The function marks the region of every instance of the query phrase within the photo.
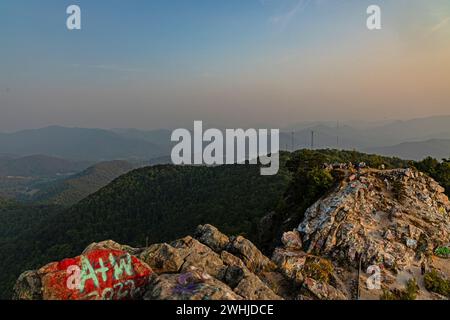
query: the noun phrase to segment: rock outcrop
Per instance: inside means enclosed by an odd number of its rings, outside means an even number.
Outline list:
[[[304,242],[306,251],[331,258],[333,260],[343,260],[357,267],[360,259],[366,264],[384,263],[384,267],[398,271],[402,270],[414,263],[419,263],[431,256],[435,248],[450,242],[450,203],[442,188],[434,180],[419,172],[410,169],[385,171],[365,170],[344,179],[334,192],[330,193],[307,210],[303,221],[298,228]]]
[[[410,278],[418,280],[419,298],[435,298],[436,294],[427,293],[423,283],[423,273],[433,268],[445,277],[450,277],[449,261],[436,255],[436,248],[447,248],[450,241],[450,202],[436,181],[412,169],[384,171],[365,169],[357,172],[345,171],[344,178],[338,186],[308,209],[297,230],[284,232],[280,244],[268,258],[252,242],[241,236],[229,237],[210,225],[200,225],[193,234],[169,243],[154,244],[146,248],[134,248],[111,241],[91,244],[79,257],[49,264],[38,270],[24,272],[16,282],[14,299],[112,299],[181,300],[266,300],[289,299],[305,300],[318,299],[342,300],[347,299],[378,299],[384,290],[400,290]],[[369,278],[373,275],[371,270],[378,270],[381,287],[368,289]]]
[[[59,262],[51,263],[35,271],[28,271],[21,275],[15,287],[14,297],[18,299],[70,300],[81,300],[102,299],[106,300],[137,299],[142,298],[145,291],[153,275],[152,269],[145,263],[126,251],[118,250],[123,247],[112,241],[107,241],[103,243],[90,245],[80,256],[63,260]]]
[[[406,279],[418,278],[423,283],[422,273],[435,267],[437,258],[435,254],[436,248],[447,247],[450,242],[450,201],[444,193],[444,189],[431,178],[413,169],[381,170],[366,169],[355,172],[346,172],[345,177],[335,189],[318,201],[305,212],[304,219],[299,225],[298,230],[302,238],[305,251],[331,260],[342,266],[350,266],[354,269],[361,267],[364,272],[369,267],[377,266],[382,270],[384,279],[382,288],[387,289],[405,284]]]
[[[249,241],[243,237],[229,238],[210,225],[198,226],[197,235],[198,239],[188,236],[170,243],[154,244],[147,248],[134,248],[122,245],[110,240],[89,245],[79,257],[49,264],[35,271],[27,271],[20,276],[15,287],[14,299],[47,299],[51,300],[68,299],[177,299],[187,300],[191,299],[268,300],[282,299],[263,280],[262,273],[276,269],[275,264],[265,256]]]

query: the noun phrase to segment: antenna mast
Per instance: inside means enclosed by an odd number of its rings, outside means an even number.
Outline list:
[[[294,133],[296,132],[292,131],[291,136],[291,145],[292,149],[290,150],[294,151]]]
[[[336,141],[337,149],[339,149],[339,121],[337,121],[337,131],[336,129],[337,134]]]

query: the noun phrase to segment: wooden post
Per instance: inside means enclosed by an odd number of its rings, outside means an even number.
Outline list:
[[[360,300],[360,279],[362,264],[362,259],[363,255],[361,254],[359,261],[358,277],[357,294],[357,300]]]

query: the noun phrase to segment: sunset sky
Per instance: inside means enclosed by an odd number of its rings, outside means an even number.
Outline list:
[[[275,127],[310,120],[402,119],[434,115],[450,114],[450,1],[446,0],[206,0],[164,0],[52,1],[1,0],[0,8],[0,131],[6,131],[55,125],[110,128],[117,127],[133,127],[145,129],[168,128],[192,125],[192,120],[202,120],[212,125],[229,127],[269,125]],[[66,7],[77,3],[82,9],[82,31],[66,30]],[[378,4],[382,10],[382,31],[369,31],[366,27],[366,9],[371,4]]]

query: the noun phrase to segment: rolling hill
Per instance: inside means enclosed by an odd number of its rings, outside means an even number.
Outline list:
[[[19,158],[0,159],[0,176],[6,177],[7,176],[34,177],[46,177],[71,174],[78,172],[88,167],[91,163],[83,161],[72,161],[60,158],[43,155],[33,155]]]
[[[27,200],[36,203],[52,204],[66,206],[72,205],[105,186],[119,176],[132,170],[133,166],[129,163],[125,161],[120,161],[102,162],[94,165],[79,173],[62,180],[55,181],[40,185],[36,185],[33,187],[40,190]]]
[[[161,156],[166,155],[165,151],[158,146],[149,142],[142,140],[127,138],[108,130],[99,129],[71,128],[56,126],[52,126],[40,129],[26,130],[13,133],[4,133],[0,134],[0,149],[2,153],[9,153],[24,156],[36,154],[42,154],[77,160],[102,161],[110,160],[131,159],[148,159]]]
[[[404,159],[421,160],[429,156],[439,159],[450,158],[450,139],[431,139],[433,140],[410,142],[406,142],[392,146],[384,147],[370,148],[366,150],[367,152],[374,153],[387,156],[394,156],[399,157]]]
[[[171,139],[171,135],[172,131],[167,129],[153,130],[148,131],[144,130],[134,129],[131,128],[127,129],[112,129],[112,131],[120,135],[125,138],[129,139],[138,140],[142,140],[153,144],[158,146],[168,154],[170,154],[171,144],[172,146]]]
[[[409,141],[420,141],[427,140],[431,138],[448,139],[450,138],[450,115],[443,115],[441,116],[437,116],[392,122],[386,125],[380,126],[367,130],[367,134],[372,137],[378,137],[376,140],[376,144],[381,145],[397,144]]]

